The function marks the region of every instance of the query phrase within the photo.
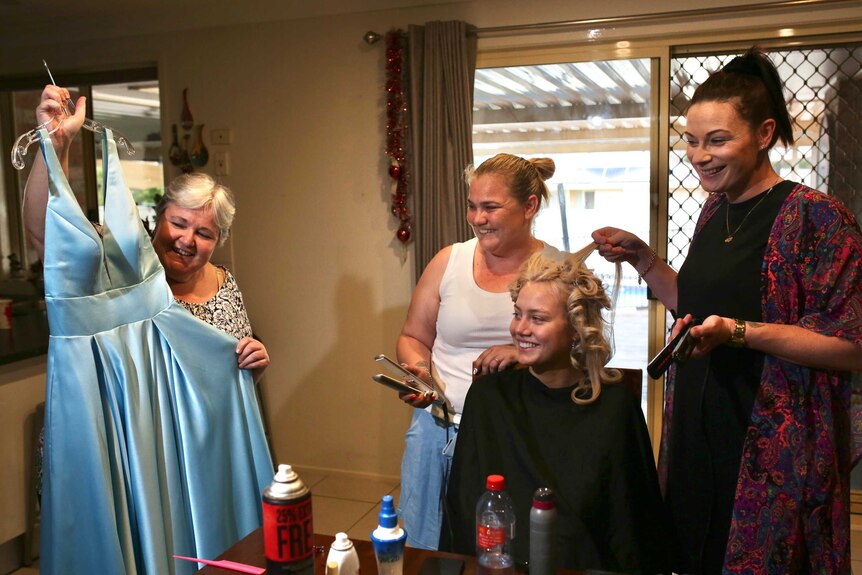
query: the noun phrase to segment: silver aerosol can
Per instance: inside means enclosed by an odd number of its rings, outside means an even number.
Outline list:
[[[530,575],[554,575],[557,569],[556,528],[557,514],[554,495],[550,488],[538,488],[535,493],[530,514],[529,554],[529,567]]]
[[[268,574],[314,575],[314,558],[312,504],[310,491],[290,465],[280,464],[273,481],[263,492],[263,524],[264,546]]]

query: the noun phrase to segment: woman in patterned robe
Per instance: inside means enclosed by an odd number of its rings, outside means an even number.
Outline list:
[[[769,151],[779,139],[789,148],[794,134],[776,69],[763,53],[754,48],[709,77],[694,93],[686,117],[687,155],[709,197],[702,209],[685,263],[677,273],[658,258],[645,242],[625,231],[605,227],[592,234],[603,257],[631,263],[661,301],[680,318],[675,329],[703,317],[703,324],[690,330],[698,342],[690,361],[674,367],[666,380],[665,413],[659,471],[675,530],[675,571],[683,573],[850,573],[849,474],[862,452],[859,440],[860,412],[852,372],[862,371],[862,235],[853,215],[834,198],[781,178],[769,161]]]

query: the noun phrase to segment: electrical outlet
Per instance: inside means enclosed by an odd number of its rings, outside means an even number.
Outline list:
[[[220,151],[215,153],[214,158],[214,164],[215,174],[221,176],[225,176],[229,174],[229,157],[228,152],[224,151]]]
[[[231,142],[232,134],[230,129],[224,128],[226,129],[215,129],[211,130],[210,134],[213,145],[229,145]]]

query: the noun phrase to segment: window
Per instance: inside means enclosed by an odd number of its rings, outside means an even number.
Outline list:
[[[562,250],[576,251],[591,242],[591,232],[598,227],[612,225],[633,231],[645,239],[650,238],[650,176],[652,119],[653,63],[647,57],[477,69],[474,88],[474,161],[476,165],[496,153],[504,152],[526,157],[551,157],[556,163],[555,175],[547,182],[551,199],[534,220],[536,237]],[[611,365],[646,370],[649,336],[646,286],[639,285],[637,276],[630,266],[624,266],[617,302],[614,331],[616,352]],[[607,285],[613,285],[616,267],[594,254],[587,263]],[[644,382],[642,403],[646,411],[648,387]]]
[[[164,192],[164,174],[161,143],[159,90],[157,81],[139,82],[93,86],[92,92],[93,119],[102,124],[114,127],[131,141],[136,151],[132,156],[121,155],[125,181],[135,199],[141,216],[150,227],[155,224],[155,205]],[[103,214],[104,198],[100,141],[94,141],[96,152],[97,191],[100,220]]]

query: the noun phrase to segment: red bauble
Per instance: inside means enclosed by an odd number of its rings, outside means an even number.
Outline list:
[[[410,216],[409,210],[405,206],[401,206],[393,205],[391,208],[391,212],[393,216],[397,217],[401,222],[409,222]]]
[[[389,170],[389,174],[392,179],[397,180],[398,180],[399,177],[401,172],[400,166],[394,164],[390,166]]]
[[[411,239],[412,233],[412,229],[408,222],[404,222],[399,228],[396,233],[396,237],[403,243],[407,243]]]

